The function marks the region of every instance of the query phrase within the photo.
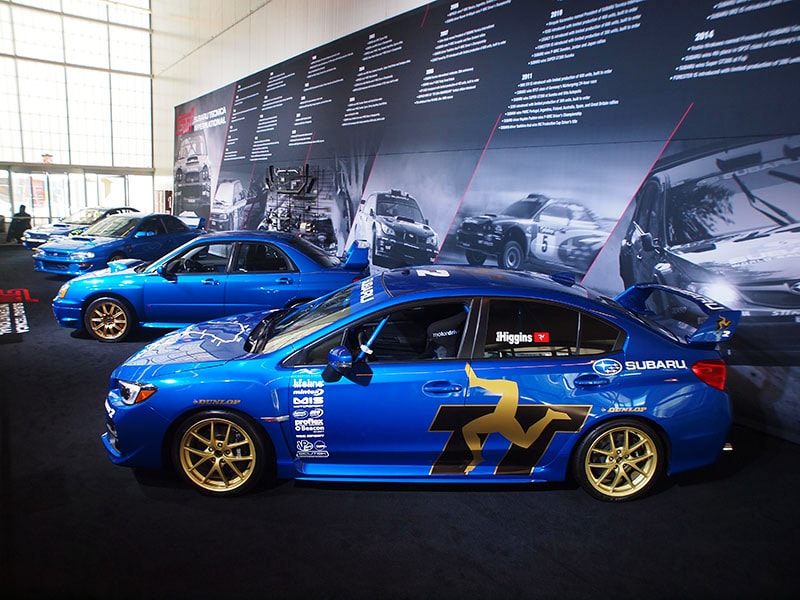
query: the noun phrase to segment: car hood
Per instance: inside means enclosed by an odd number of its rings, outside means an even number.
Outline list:
[[[732,284],[767,280],[778,278],[783,279],[800,277],[800,269],[797,265],[800,258],[800,225],[794,225],[764,229],[723,236],[702,242],[696,242],[670,248],[670,252],[677,257],[705,270],[723,276]]]
[[[58,222],[44,225],[41,225],[31,229],[30,232],[32,233],[48,235],[53,235],[66,234],[76,229],[87,227],[87,225],[83,225],[72,223],[62,222]]]
[[[514,217],[509,215],[501,214],[486,213],[486,214],[468,217],[463,220],[464,223],[469,223],[477,225],[482,225],[486,223],[496,223],[517,222],[527,220],[519,217]]]
[[[260,311],[251,313],[237,315],[196,324],[170,333],[149,344],[126,360],[117,370],[125,372],[125,377],[160,376],[211,367],[233,360],[256,356],[244,350],[244,344],[249,334],[263,319],[274,311]]]
[[[433,228],[423,223],[419,223],[409,219],[401,217],[379,216],[378,220],[383,223],[396,230],[412,233],[422,237],[427,237],[434,234]]]
[[[69,252],[77,250],[89,250],[103,246],[121,242],[124,239],[122,238],[87,236],[75,236],[71,237],[47,242],[46,250],[53,250],[65,252]]]

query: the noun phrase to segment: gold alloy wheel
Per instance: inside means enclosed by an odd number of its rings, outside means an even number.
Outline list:
[[[180,467],[189,481],[206,492],[221,493],[230,492],[248,483],[251,478],[255,476],[258,463],[257,446],[253,436],[240,424],[222,416],[202,418],[190,425],[185,431],[180,440],[178,450]]]
[[[130,327],[130,316],[124,305],[115,299],[104,298],[92,303],[87,312],[86,323],[92,334],[101,341],[115,341],[121,339],[127,334]]]
[[[593,440],[586,452],[583,461],[587,482],[597,493],[610,499],[624,499],[643,493],[655,479],[659,470],[659,446],[654,435],[635,425],[626,423],[606,430]]]

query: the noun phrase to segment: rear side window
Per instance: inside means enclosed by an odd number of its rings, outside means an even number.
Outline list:
[[[538,358],[563,357],[604,354],[620,349],[625,339],[623,331],[601,319],[572,308],[552,303],[518,300],[497,300],[490,301],[483,348],[483,358]]]

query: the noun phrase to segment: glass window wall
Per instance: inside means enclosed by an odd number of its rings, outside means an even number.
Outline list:
[[[150,0],[0,0],[0,214],[8,219],[24,203],[36,224],[66,216],[84,206],[129,205],[147,212],[153,210],[155,199],[153,184]]]

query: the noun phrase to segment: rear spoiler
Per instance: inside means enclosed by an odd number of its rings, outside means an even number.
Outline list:
[[[707,317],[691,335],[686,336],[686,342],[691,345],[714,344],[728,340],[732,337],[741,316],[741,311],[731,309],[707,297],[697,293],[665,285],[652,283],[638,283],[626,289],[615,298],[616,302],[634,313],[644,315],[653,314],[651,310],[646,307],[645,303],[652,293],[656,290],[672,294],[691,302],[699,308]]]
[[[369,266],[369,244],[364,240],[356,240],[351,245],[345,254],[342,258],[344,262],[344,269],[360,270]]]

